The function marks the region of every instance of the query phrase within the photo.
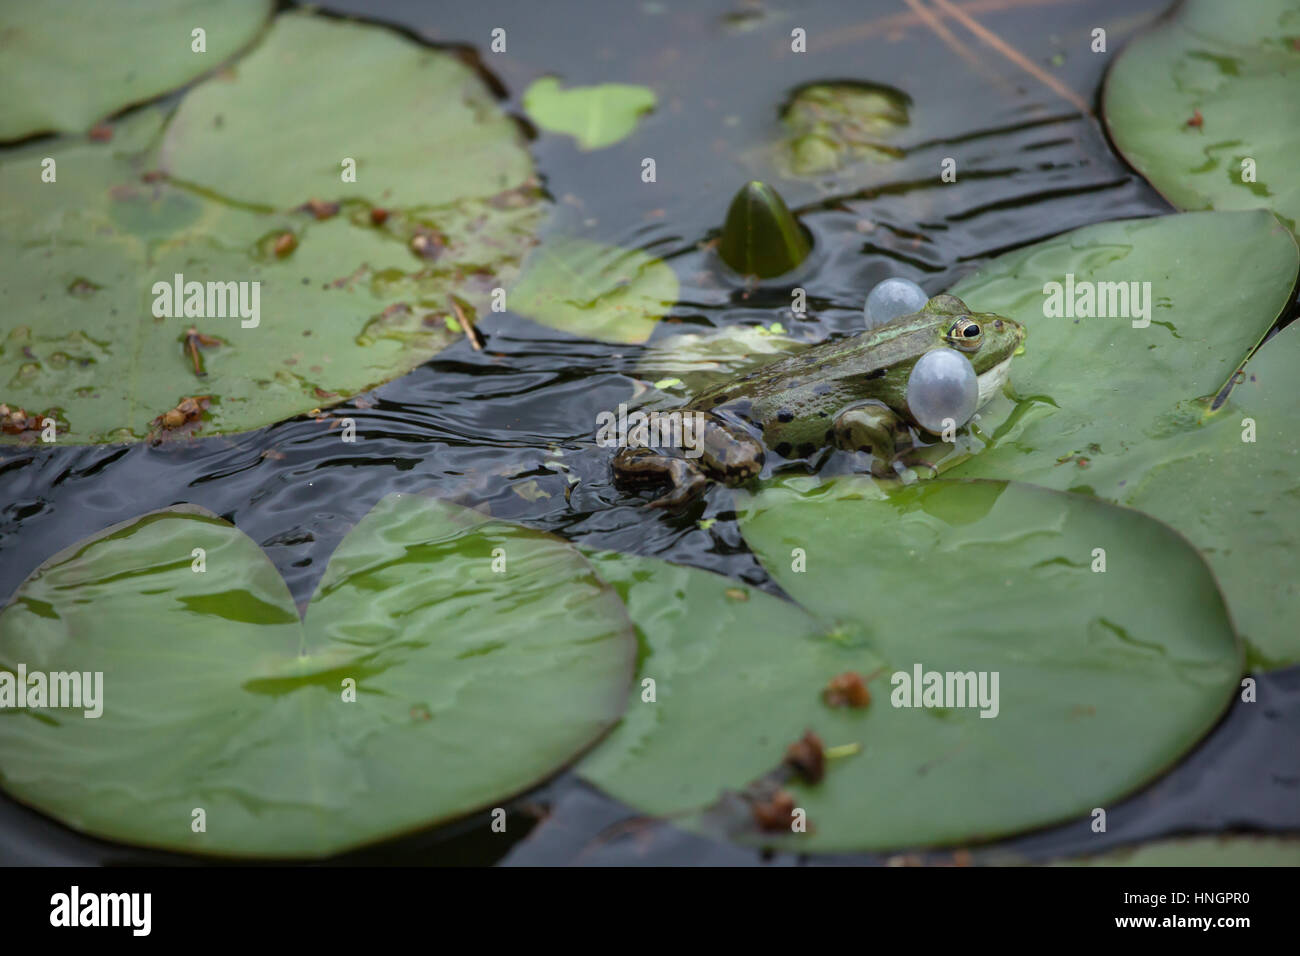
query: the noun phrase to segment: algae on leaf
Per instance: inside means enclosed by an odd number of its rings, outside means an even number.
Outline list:
[[[194,853],[242,857],[321,857],[438,823],[508,798],[554,773],[601,736],[623,710],[637,648],[624,607],[575,549],[559,539],[419,495],[392,495],[382,500],[340,543],[301,621],[284,581],[256,543],[216,516],[188,507],[152,513],[108,529],[48,560],[25,581],[0,617],[0,671],[103,673],[99,716],[31,703],[0,718],[0,788],[75,829],[107,839]],[[205,830],[192,829],[195,808],[204,810]]]
[[[274,6],[269,0],[132,0],[116,3],[81,0],[17,0],[0,5],[0,88],[6,92],[0,107],[0,142],[46,132],[82,133],[103,118],[177,88],[218,67],[254,39]],[[196,50],[195,29],[202,30],[202,51]]]

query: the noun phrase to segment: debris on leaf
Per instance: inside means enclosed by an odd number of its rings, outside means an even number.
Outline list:
[[[184,349],[191,360],[196,376],[203,377],[207,374],[200,351],[200,347],[213,347],[222,344],[220,340],[214,337],[198,332],[196,328],[191,327],[185,332]]]
[[[318,220],[325,220],[338,214],[341,205],[336,202],[327,202],[312,197],[303,206],[299,207],[300,211],[310,212]]]
[[[447,245],[445,237],[427,228],[420,228],[410,240],[409,246],[415,254],[427,259],[436,259]]]
[[[778,789],[766,799],[755,799],[751,805],[751,812],[756,825],[764,831],[791,830],[795,807],[794,796],[782,789]]]
[[[275,255],[282,258],[290,254],[297,246],[297,240],[293,233],[289,232],[285,232],[276,239],[273,246],[273,250]]]
[[[113,135],[113,130],[111,126],[105,123],[101,123],[91,128],[88,134],[90,139],[97,142],[107,142],[111,140]]]
[[[48,416],[48,412],[43,415],[30,414],[21,408],[11,408],[6,404],[0,404],[0,430],[7,434],[21,434],[27,431],[37,431],[41,429],[43,420]]]
[[[860,708],[868,706],[871,700],[870,693],[861,675],[853,670],[838,675],[830,680],[823,691],[823,699],[826,705],[833,708],[846,706]]]
[[[183,398],[176,407],[155,418],[150,424],[156,428],[176,429],[192,421],[197,420],[210,404],[212,396],[208,395],[203,395]]]
[[[370,210],[369,216],[370,221],[373,225],[378,226],[383,225],[387,220],[389,215],[388,210],[380,207],[375,207]]]
[[[1188,127],[1199,128],[1203,126],[1203,117],[1199,109],[1194,109],[1193,116],[1187,120],[1186,124]]]
[[[825,775],[825,758],[823,744],[819,736],[809,729],[801,739],[793,743],[787,748],[784,763],[795,771],[808,783],[819,783]]]

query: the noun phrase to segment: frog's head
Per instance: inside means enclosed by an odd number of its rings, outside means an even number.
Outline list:
[[[942,344],[962,352],[971,362],[978,377],[980,393],[978,405],[982,406],[1004,385],[1008,377],[1011,359],[1024,340],[1026,333],[1025,327],[1014,320],[997,314],[972,312],[961,299],[951,295],[943,294],[931,298],[922,310],[941,319],[936,324],[936,332],[942,339]]]

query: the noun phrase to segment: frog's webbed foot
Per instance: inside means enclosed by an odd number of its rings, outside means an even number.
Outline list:
[[[901,420],[890,408],[878,405],[862,405],[843,410],[833,421],[834,440],[837,447],[847,451],[869,452],[874,458],[872,470],[878,477],[893,477],[893,462],[897,454],[898,434],[906,431]]]
[[[648,506],[673,508],[685,505],[703,493],[709,483],[707,476],[697,465],[686,459],[661,454],[648,448],[626,448],[616,455],[613,465],[616,482],[624,485],[671,484],[672,488],[669,492],[648,502]]]

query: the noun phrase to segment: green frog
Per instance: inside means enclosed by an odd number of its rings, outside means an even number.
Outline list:
[[[972,313],[957,296],[936,295],[920,310],[849,338],[825,342],[758,368],[705,390],[677,411],[698,414],[699,431],[693,448],[624,447],[613,458],[614,479],[621,485],[672,485],[669,491],[649,503],[656,507],[677,507],[694,499],[714,481],[736,486],[759,474],[770,453],[789,462],[807,458],[827,446],[872,453],[876,475],[890,475],[915,423],[905,400],[909,375],[920,356],[935,348],[954,348],[972,362],[979,386],[977,409],[999,392],[1007,379],[1011,360],[1026,335],[1023,325],[994,313]]]

